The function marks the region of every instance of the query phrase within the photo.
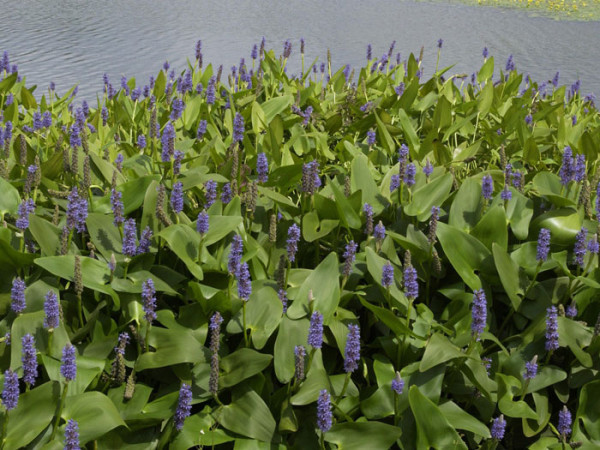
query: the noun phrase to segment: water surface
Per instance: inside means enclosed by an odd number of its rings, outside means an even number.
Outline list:
[[[238,0],[234,1],[172,0],[168,1],[118,0],[21,0],[17,2],[0,0],[0,50],[7,50],[30,84],[36,84],[43,90],[54,80],[60,93],[79,83],[79,98],[92,100],[102,87],[102,73],[107,72],[116,86],[122,74],[137,79],[140,85],[157,72],[167,58],[179,71],[185,69],[186,58],[193,58],[195,41],[202,39],[205,61],[230,67],[242,57],[249,58],[251,47],[265,35],[268,47],[281,51],[283,42],[289,38],[294,44],[290,70],[299,70],[299,37],[305,37],[307,59],[325,59],[327,48],[331,50],[334,67],[364,65],[366,44],[372,43],[374,57],[382,56],[393,40],[404,59],[410,52],[417,53],[425,45],[425,77],[434,71],[438,38],[444,38],[440,66],[456,64],[451,72],[471,74],[481,66],[481,50],[486,45],[500,66],[512,52],[518,69],[541,81],[551,79],[557,70],[561,73],[561,84],[569,84],[580,78],[583,93],[600,92],[600,22],[563,22],[541,17],[531,17],[526,11],[473,6],[453,3],[433,3],[393,0],[301,0]]]

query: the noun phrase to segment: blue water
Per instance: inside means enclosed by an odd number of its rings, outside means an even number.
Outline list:
[[[61,93],[79,83],[79,98],[93,100],[102,87],[102,74],[107,72],[116,86],[121,76],[135,77],[141,85],[159,70],[167,58],[178,71],[185,69],[186,58],[194,58],[195,41],[202,39],[205,63],[223,64],[227,69],[242,57],[249,58],[252,45],[265,36],[269,47],[280,52],[284,41],[289,38],[294,43],[290,71],[299,69],[299,38],[305,37],[307,61],[317,57],[322,61],[330,48],[334,67],[364,65],[366,45],[372,43],[374,57],[382,56],[393,40],[404,58],[411,52],[416,54],[425,46],[424,62],[425,76],[430,76],[435,67],[437,39],[444,38],[440,66],[456,64],[451,72],[470,74],[480,68],[482,47],[487,46],[499,65],[503,66],[509,54],[513,54],[518,69],[530,74],[535,81],[549,80],[560,70],[562,84],[570,84],[577,79],[581,79],[583,95],[593,90],[600,95],[600,22],[563,22],[541,17],[533,17],[523,10],[510,10],[450,3],[433,3],[393,0],[302,0],[243,0],[229,1],[173,0],[166,2],[143,0],[57,0],[21,0],[17,2],[0,1],[0,50],[8,50],[29,83],[39,85],[38,95],[53,80]]]

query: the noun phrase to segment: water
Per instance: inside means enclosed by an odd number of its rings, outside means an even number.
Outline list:
[[[252,45],[265,36],[268,47],[281,52],[283,42],[289,38],[294,43],[290,70],[299,70],[299,37],[306,38],[306,60],[325,60],[327,49],[331,50],[334,68],[349,64],[359,66],[364,64],[366,44],[373,44],[373,57],[380,57],[394,40],[404,59],[411,52],[418,55],[421,46],[425,46],[425,76],[430,76],[435,66],[437,39],[444,38],[440,66],[456,64],[450,72],[471,74],[482,65],[481,51],[485,45],[496,60],[496,67],[504,66],[507,56],[512,53],[518,69],[541,81],[551,79],[557,70],[561,73],[561,85],[581,79],[583,95],[592,91],[600,95],[600,22],[563,22],[529,15],[526,11],[443,3],[429,3],[395,0],[287,0],[238,0],[234,1],[172,0],[168,2],[155,2],[147,0],[55,0],[21,0],[17,2],[0,0],[0,50],[8,50],[30,85],[38,84],[38,95],[54,80],[60,93],[79,83],[79,98],[93,100],[102,87],[102,74],[106,72],[117,87],[122,75],[136,78],[139,86],[147,83],[148,77],[157,73],[166,59],[179,71],[184,70],[187,58],[193,59],[195,42],[201,38],[205,63],[222,64],[228,68],[244,56],[248,61]]]

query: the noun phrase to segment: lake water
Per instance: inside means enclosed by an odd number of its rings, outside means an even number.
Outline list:
[[[142,86],[150,75],[155,75],[167,58],[178,71],[185,69],[186,58],[193,59],[195,42],[201,38],[205,63],[223,64],[227,69],[242,57],[249,59],[251,47],[265,35],[268,47],[281,52],[283,43],[288,37],[293,43],[290,71],[299,68],[299,38],[305,37],[307,61],[317,57],[325,61],[327,49],[331,50],[334,69],[348,64],[359,66],[364,64],[367,43],[373,44],[373,57],[380,57],[394,40],[403,58],[425,46],[424,66],[426,78],[434,72],[438,38],[444,39],[440,66],[456,64],[450,72],[470,74],[480,68],[482,47],[486,46],[502,68],[511,52],[519,70],[530,74],[535,81],[549,80],[559,70],[561,84],[570,84],[577,79],[581,79],[583,95],[593,91],[600,95],[600,22],[569,22],[534,16],[523,10],[514,10],[450,3],[433,3],[393,0],[286,0],[222,0],[218,1],[184,0],[157,1],[143,0],[21,0],[17,2],[0,0],[0,51],[7,49],[30,85],[36,84],[45,91],[50,81],[54,81],[60,94],[76,83],[80,85],[78,98],[92,100],[102,88],[102,74],[107,72],[117,87],[121,76],[135,77]]]

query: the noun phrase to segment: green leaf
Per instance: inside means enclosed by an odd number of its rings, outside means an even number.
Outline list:
[[[482,261],[490,255],[489,251],[480,241],[466,233],[453,227],[440,222],[437,229],[437,236],[443,248],[445,254],[456,271],[467,285],[473,290],[477,289],[481,289],[481,281],[474,271],[479,271]]]
[[[369,310],[397,336],[411,335],[420,339],[424,338],[414,335],[414,332],[407,327],[404,321],[398,320],[398,317],[390,310],[373,305],[361,296],[358,297],[362,305]]]
[[[269,125],[274,118],[274,117],[283,112],[292,104],[293,100],[293,95],[285,95],[283,96],[279,96],[266,101],[261,105],[264,113],[265,120],[265,124]]]
[[[383,148],[387,150],[389,154],[393,154],[396,150],[396,146],[390,134],[385,125],[381,120],[375,111],[374,114],[376,121],[377,129],[377,133],[379,138],[378,140],[381,144]]]
[[[294,375],[295,365],[294,348],[298,345],[304,345],[306,348],[309,324],[309,320],[305,319],[301,320],[292,320],[284,315],[279,328],[274,348],[274,366],[277,379],[283,384],[288,383]]]
[[[325,435],[325,441],[336,444],[340,449],[349,450],[361,450],[367,448],[371,450],[382,449],[382,450],[390,448],[401,435],[402,431],[400,428],[387,424],[379,422],[353,422],[351,423],[342,423],[334,425]]]
[[[16,449],[25,447],[33,441],[52,421],[54,417],[60,394],[60,385],[56,382],[47,382],[42,385],[20,395],[16,409],[12,410],[9,414],[8,426],[6,440],[5,444],[6,448],[12,448]]]
[[[550,229],[553,243],[565,245],[572,244],[576,235],[580,230],[583,223],[583,219],[582,214],[575,210],[566,208],[554,209],[540,215],[533,221],[532,226],[534,232],[539,232],[539,229],[544,228]]]
[[[409,391],[409,403],[414,416],[417,427],[418,439],[418,446],[431,447],[438,449],[450,449],[467,448],[455,429],[452,427],[439,407],[420,392],[418,387],[413,385]]]
[[[68,396],[61,416],[66,421],[73,418],[77,420],[79,427],[80,443],[82,444],[98,438],[102,436],[111,430],[120,426],[127,426],[121,417],[118,410],[109,398],[100,392],[96,391],[92,391],[73,396]]]
[[[225,428],[236,433],[261,441],[270,442],[274,434],[276,423],[268,407],[257,393],[252,390],[248,390],[245,394],[235,400],[230,404],[221,408],[220,412],[217,415],[218,422]]]
[[[50,256],[58,254],[60,251],[61,246],[60,237],[61,232],[58,227],[54,226],[53,224],[37,215],[31,214],[29,220],[30,221],[29,228],[31,233],[40,247],[41,252],[43,256]]]
[[[362,192],[362,203],[369,203],[374,207],[379,204],[383,206],[388,203],[380,193],[372,174],[368,164],[368,157],[361,153],[355,156],[352,162],[351,169],[351,188],[352,192],[359,190]]]
[[[523,295],[523,291],[519,282],[519,268],[516,262],[512,260],[505,250],[495,243],[492,243],[492,251],[496,267],[503,287],[511,302],[514,311],[518,311],[522,299],[519,295]]]
[[[476,226],[471,232],[471,235],[477,238],[481,242],[490,250],[492,249],[492,244],[496,244],[506,251],[508,243],[508,222],[505,214],[504,209],[501,205],[497,205],[490,208]]]
[[[563,345],[567,345],[577,359],[584,367],[591,368],[593,363],[590,354],[582,349],[590,344],[592,336],[592,331],[580,322],[561,316],[558,317],[559,333],[559,342]]]
[[[121,184],[117,186],[116,190],[122,192],[122,200],[124,207],[124,214],[128,215],[138,209],[143,203],[146,192],[148,187],[152,181],[156,181],[160,180],[160,175],[150,175],[148,176],[141,177]]]
[[[118,255],[122,253],[122,239],[119,230],[113,223],[113,219],[110,215],[94,213],[89,213],[86,222],[87,227],[90,239],[98,251],[108,260],[110,260],[112,254]]]
[[[257,137],[262,131],[266,130],[268,124],[267,123],[265,114],[262,108],[258,102],[254,101],[252,104],[251,112],[251,116],[252,128]]]
[[[87,257],[81,257],[82,282],[85,287],[110,295],[117,304],[119,299],[115,291],[109,286],[104,283],[109,280],[110,274],[109,270],[106,264],[98,260]],[[70,281],[74,281],[74,255],[70,254],[68,255],[44,257],[35,259],[34,263],[51,273],[62,278]]]
[[[479,182],[473,178],[467,178],[461,185],[458,191],[454,197],[450,208],[448,224],[456,228],[467,232],[471,229],[475,227],[479,219],[481,211],[482,203],[481,186]]]
[[[490,110],[493,103],[494,97],[494,88],[492,83],[487,83],[483,88],[478,98],[478,110],[482,116],[486,116]]]
[[[252,342],[255,348],[259,350],[263,348],[272,334],[278,327],[282,319],[283,305],[273,287],[266,285],[254,286],[246,308],[246,326],[250,330]],[[241,308],[236,315],[229,323],[226,330],[231,333],[242,333],[242,316],[243,312]]]
[[[590,438],[600,444],[600,416],[598,413],[598,398],[600,398],[600,380],[595,380],[584,385],[580,392],[579,399],[579,405],[576,416],[575,423],[575,427],[579,429],[579,422],[581,421]]]
[[[484,63],[481,68],[477,75],[477,79],[478,83],[482,84],[488,80],[493,76],[494,68],[494,57],[489,57]]]
[[[446,200],[452,187],[452,178],[451,174],[448,173],[436,178],[429,183],[425,184],[414,192],[412,202],[404,208],[404,212],[410,216],[418,216],[418,221],[425,221],[430,217],[432,206],[439,206]]]
[[[0,213],[3,217],[6,214],[17,215],[18,207],[21,201],[18,190],[14,186],[1,176],[0,178],[0,191],[3,195],[0,195]]]
[[[204,411],[186,418],[182,430],[178,432],[169,447],[175,450],[187,450],[197,446],[201,447],[206,446],[214,446],[236,440],[235,437],[231,436],[224,430],[214,427],[214,420],[209,412]]]
[[[219,387],[224,388],[236,385],[242,381],[253,376],[258,373],[262,372],[270,363],[273,358],[271,355],[263,354],[251,349],[246,348],[242,348],[224,357],[220,361],[220,366],[223,372],[219,378]]]
[[[143,353],[136,361],[135,370],[139,372],[144,370],[184,363],[195,363],[207,360],[205,354],[208,350],[202,346],[200,342],[194,337],[192,330],[186,332],[182,329],[173,330],[156,327],[152,327],[149,332],[148,343],[155,350]]]
[[[401,126],[404,132],[404,136],[408,142],[409,146],[413,153],[419,154],[420,143],[419,139],[415,130],[411,122],[404,109],[398,109],[398,117]]]
[[[479,436],[489,439],[491,437],[489,428],[484,424],[471,415],[466,412],[452,401],[447,402],[439,405],[439,409],[452,427],[463,430],[472,432]]]
[[[166,240],[169,247],[181,260],[196,279],[202,280],[204,276],[201,268],[197,261],[200,242],[200,235],[188,225],[180,224],[174,224],[161,231],[158,235]],[[209,225],[214,228],[214,224],[210,223],[211,219],[209,216]]]
[[[327,324],[338,305],[340,299],[339,282],[339,265],[337,253],[332,252],[316,267],[302,284],[300,288],[287,312],[288,317],[292,319],[296,319],[304,317],[309,313],[308,298],[309,291],[313,292],[314,303],[312,307],[314,311],[319,311],[323,316],[325,325]]]
[[[335,200],[335,205],[337,209],[339,218],[341,219],[345,226],[354,229],[360,229],[362,225],[360,218],[357,213],[352,206],[349,201],[340,189],[333,183],[329,183],[328,187],[329,186],[333,192]]]
[[[521,392],[521,382],[514,377],[500,373],[496,373],[496,379],[498,383],[498,408],[506,416],[511,417],[537,419],[537,415],[524,400],[513,401],[513,397]]]
[[[463,358],[467,356],[456,346],[449,341],[446,337],[439,333],[435,333],[431,337],[426,345],[424,353],[419,366],[419,370],[422,372],[426,371],[431,368],[457,358]]]
[[[310,211],[302,217],[302,235],[305,241],[309,242],[313,242],[327,235],[338,226],[339,220],[324,219],[323,221],[320,221],[316,210]]]

